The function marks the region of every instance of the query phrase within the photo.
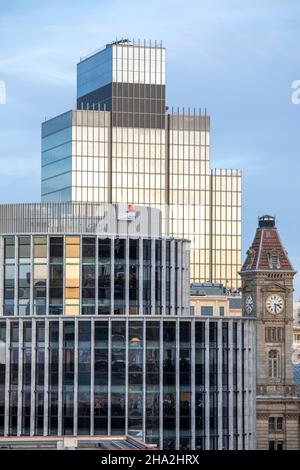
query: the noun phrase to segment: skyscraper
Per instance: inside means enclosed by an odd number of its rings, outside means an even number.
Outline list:
[[[211,168],[210,153],[210,117],[201,111],[178,109],[169,113],[166,104],[165,49],[161,44],[121,40],[110,44],[80,61],[77,68],[77,108],[47,121],[42,125],[42,202],[96,202],[145,204],[162,210],[164,233],[188,238],[192,241],[191,258],[191,282],[218,282],[233,290],[239,286],[238,272],[241,262],[241,173],[237,170],[216,170]]]

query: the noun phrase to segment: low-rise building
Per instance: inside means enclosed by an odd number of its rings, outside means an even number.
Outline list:
[[[222,284],[212,283],[191,283],[190,296],[191,314],[196,316],[231,317],[242,316],[242,300],[241,295],[237,294],[235,295],[228,293]]]

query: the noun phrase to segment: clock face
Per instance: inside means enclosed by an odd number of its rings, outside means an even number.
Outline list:
[[[250,314],[252,312],[253,308],[253,303],[254,305],[253,299],[251,295],[252,294],[248,294],[245,301],[245,308],[247,313]]]
[[[276,294],[269,296],[266,301],[266,307],[269,312],[273,314],[276,314],[281,313],[284,307],[284,301],[281,296],[280,296]]]

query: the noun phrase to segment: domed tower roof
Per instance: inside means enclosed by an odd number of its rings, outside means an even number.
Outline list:
[[[295,272],[286,252],[281,242],[275,223],[275,217],[268,215],[260,216],[258,226],[252,245],[248,250],[246,259],[242,267],[241,272],[258,271],[267,271],[272,272],[281,271],[285,271]]]

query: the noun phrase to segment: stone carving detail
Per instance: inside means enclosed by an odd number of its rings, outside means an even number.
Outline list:
[[[251,269],[254,261],[255,255],[256,254],[254,249],[251,246],[247,251],[246,268],[247,269]]]
[[[278,250],[276,248],[272,248],[267,254],[268,258],[268,261],[270,269],[280,269],[280,265],[279,254]]]

